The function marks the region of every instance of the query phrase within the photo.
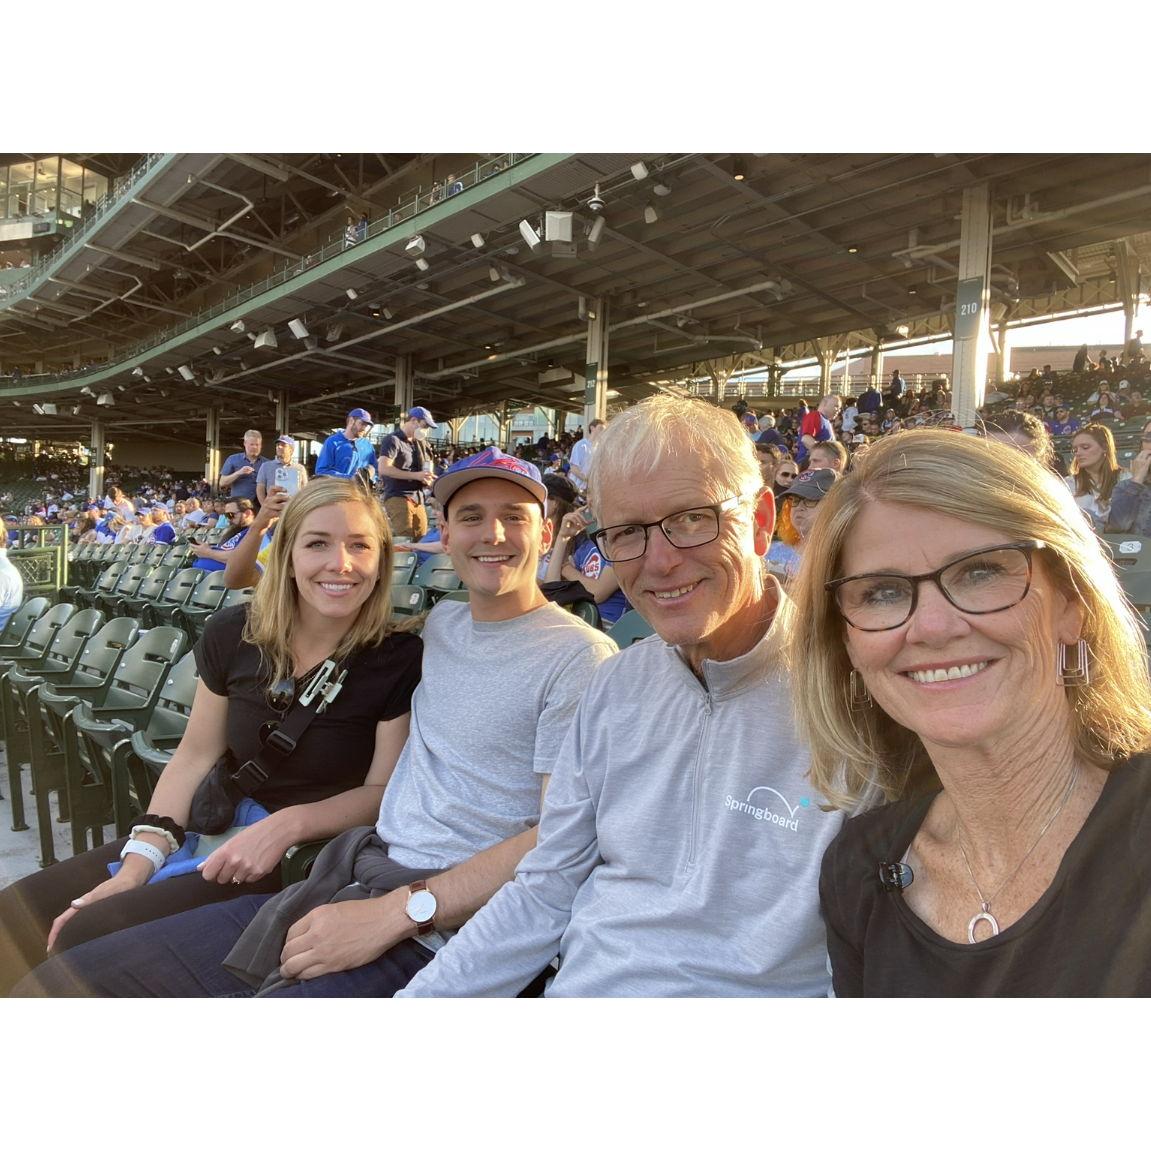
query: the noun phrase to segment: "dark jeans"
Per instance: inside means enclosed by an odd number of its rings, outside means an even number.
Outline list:
[[[92,941],[44,963],[14,990],[15,997],[253,997],[255,990],[223,967],[221,963],[268,896],[247,896],[162,919]],[[374,962],[352,970],[278,987],[267,994],[290,997],[390,997],[407,984],[433,957],[415,942],[404,940]]]
[[[107,863],[117,860],[125,839],[119,840],[33,873],[0,892],[0,995],[8,994],[14,985],[45,959],[47,938],[53,920],[69,907],[71,901],[109,878]],[[279,868],[256,883],[233,885],[206,882],[197,872],[180,876],[111,897],[78,912],[61,932],[55,948],[57,954],[108,934],[192,909],[253,894],[271,894],[280,890]]]

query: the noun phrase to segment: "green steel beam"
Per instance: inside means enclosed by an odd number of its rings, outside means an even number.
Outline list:
[[[151,360],[245,317],[258,307],[271,304],[308,286],[325,280],[334,272],[353,267],[364,258],[406,241],[423,228],[430,228],[461,210],[480,205],[493,196],[570,160],[576,154],[536,154],[431,207],[403,220],[375,237],[364,241],[242,302],[147,350],[104,369],[66,381],[29,385],[5,386],[0,393],[7,397],[32,396],[49,400],[51,396],[73,392],[80,386],[90,386],[113,380],[126,370],[145,365]]]

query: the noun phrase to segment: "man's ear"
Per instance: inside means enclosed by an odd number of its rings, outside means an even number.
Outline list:
[[[754,514],[755,528],[755,550],[757,555],[762,556],[766,555],[774,529],[776,515],[774,495],[770,489],[765,489],[761,494],[757,503]]]
[[[541,556],[546,555],[551,549],[554,537],[555,525],[550,517],[544,515],[542,521],[541,544]]]

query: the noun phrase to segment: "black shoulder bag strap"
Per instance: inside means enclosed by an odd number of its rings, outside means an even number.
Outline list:
[[[238,799],[252,795],[295,750],[301,738],[314,719],[333,703],[341,691],[348,672],[331,659],[324,662],[302,692],[295,706],[280,726],[273,730],[254,759],[249,759],[229,776],[229,781],[239,794]]]

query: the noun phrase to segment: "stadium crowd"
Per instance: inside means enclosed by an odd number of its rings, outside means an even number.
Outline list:
[[[1072,373],[1042,372],[990,397],[976,429],[957,428],[945,381],[921,388],[901,379],[772,415],[661,395],[570,436],[435,458],[429,409],[414,406],[379,446],[366,444],[372,416],[357,407],[323,448],[313,476],[292,477],[294,441],[281,436],[271,459],[253,428],[208,493],[164,473],[117,477],[98,508],[75,498],[79,477],[55,467],[53,504],[83,532],[167,543],[214,520],[224,538],[193,545],[197,560],[224,568],[229,586],[256,585],[251,601],[214,614],[194,651],[200,679],[185,735],[129,834],[0,891],[0,987],[17,996],[366,996],[1131,995],[1151,992],[1149,893],[1140,855],[1151,710],[1146,643],[1097,530],[1151,531],[1151,421],[1146,421],[1147,368],[1137,341],[1115,361],[1085,357]],[[412,621],[393,616],[391,578],[398,548],[447,556],[465,591]],[[293,843],[327,838],[308,877],[284,886],[279,860]],[[593,603],[597,627],[563,607]],[[1115,436],[1139,440],[1122,467]],[[651,638],[630,643],[637,616]]]

